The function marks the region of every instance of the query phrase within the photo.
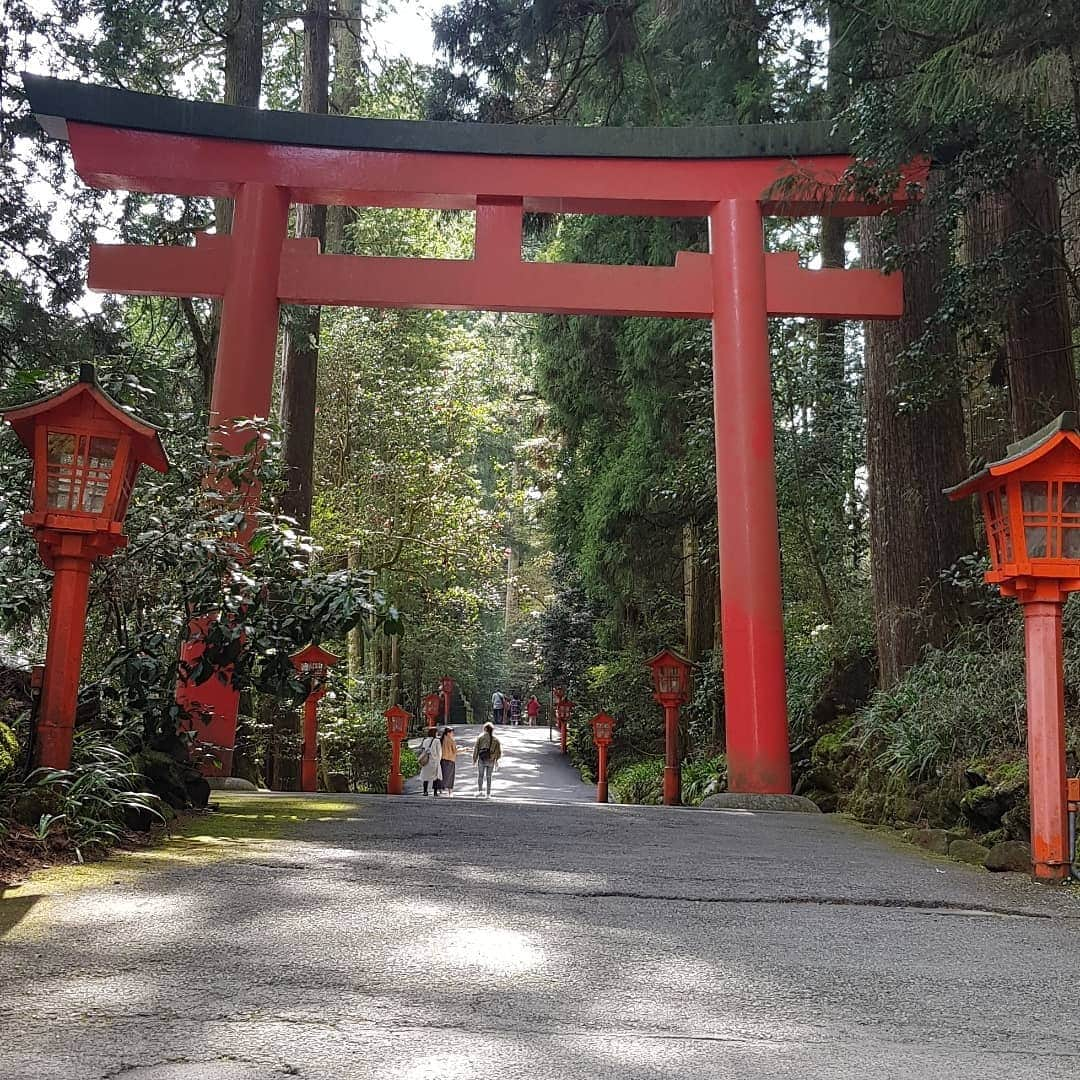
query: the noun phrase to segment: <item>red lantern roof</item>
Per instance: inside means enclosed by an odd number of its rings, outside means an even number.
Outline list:
[[[1080,422],[1075,412],[1068,411],[1026,438],[1009,444],[1005,458],[987,465],[979,472],[958,484],[943,491],[952,501],[977,493],[994,485],[996,479],[1033,466],[1053,454],[1057,468],[1063,467],[1074,474],[1080,471]],[[1066,448],[1064,452],[1059,451],[1063,444]]]
[[[130,434],[135,458],[159,472],[167,472],[169,464],[157,427],[132,415],[105,393],[97,383],[93,364],[82,364],[80,371],[80,381],[66,389],[6,411],[2,415],[31,454],[35,453],[34,430],[44,424],[72,424],[92,430],[94,434],[114,433],[118,428]]]
[[[318,645],[311,643],[289,656],[297,670],[302,670],[306,667],[310,670],[315,667],[327,668],[333,666],[340,661],[339,657]]]

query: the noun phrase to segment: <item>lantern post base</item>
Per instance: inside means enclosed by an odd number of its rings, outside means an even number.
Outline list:
[[[1029,785],[1031,808],[1031,843],[1034,878],[1041,882],[1053,883],[1065,880],[1071,873],[1069,843],[1064,715],[1062,605],[1061,600],[1024,602],[1028,731]]]
[[[392,756],[386,792],[390,795],[403,795],[403,780],[400,769],[401,747],[401,739],[393,739],[392,744]]]
[[[598,768],[597,791],[597,802],[606,804],[609,800],[608,793],[607,768],[607,748],[606,744],[601,744],[598,748]]]
[[[678,725],[679,715],[678,706],[665,705],[665,765],[663,785],[663,805],[677,806],[681,804],[681,769],[678,750]]]
[[[567,724],[564,722],[560,722],[560,750],[561,754],[566,755],[568,752],[567,739]]]
[[[92,558],[64,553],[64,547],[78,547],[78,537],[65,539],[59,549],[51,552],[49,561],[54,571],[48,638],[37,732],[36,765],[50,769],[67,770],[71,763],[73,736],[84,642],[87,601]]]

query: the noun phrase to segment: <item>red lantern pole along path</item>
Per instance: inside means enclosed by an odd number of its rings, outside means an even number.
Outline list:
[[[664,708],[665,734],[665,765],[663,787],[663,805],[679,805],[681,801],[681,766],[679,750],[679,706],[687,700],[691,663],[675,651],[666,648],[645,663],[651,669],[654,685],[654,699]]]
[[[445,726],[450,724],[451,705],[454,686],[454,681],[451,677],[445,676],[440,681],[440,692],[443,704],[443,720]]]
[[[294,653],[290,658],[299,675],[309,688],[304,707],[301,773],[301,792],[317,792],[317,736],[318,732],[317,711],[318,703],[326,693],[326,681],[329,669],[341,659],[335,655],[313,643]]]
[[[391,761],[387,789],[389,795],[403,795],[403,779],[401,773],[401,744],[407,736],[411,715],[399,705],[394,705],[383,713],[387,721],[387,732],[391,745]]]
[[[992,563],[985,580],[1022,603],[1025,627],[1026,677],[1032,860],[1036,879],[1057,882],[1069,876],[1074,853],[1070,849],[1065,744],[1062,620],[1063,605],[1068,593],[1080,589],[1080,424],[1075,413],[1065,413],[1029,437],[1010,445],[1006,457],[945,492],[952,499],[978,494]]]
[[[767,327],[769,315],[867,319],[898,317],[902,311],[901,277],[868,270],[802,270],[794,253],[764,253],[762,216],[877,215],[889,207],[862,203],[845,182],[851,151],[824,125],[750,125],[655,132],[625,128],[548,128],[368,120],[267,112],[170,99],[26,75],[30,105],[47,131],[69,141],[79,176],[94,187],[191,196],[233,197],[237,206],[233,236],[201,235],[193,247],[93,246],[90,258],[90,286],[103,291],[144,295],[221,297],[223,305],[212,405],[215,423],[269,412],[280,303],[705,318],[713,322],[720,577],[723,617],[728,760],[732,791],[790,792]],[[469,261],[324,255],[313,241],[286,238],[288,207],[292,203],[460,209],[476,213],[475,257]],[[681,252],[670,267],[552,264],[522,259],[522,221],[525,212],[709,217],[710,253]],[[235,734],[236,694],[215,678],[181,697],[213,709],[212,739],[231,748]],[[888,205],[904,203],[908,183],[925,175],[925,164],[916,164]]]
[[[608,749],[613,737],[614,719],[606,713],[599,713],[592,720],[594,740],[598,753],[597,788],[597,802],[608,803],[607,758]]]
[[[574,703],[567,698],[563,697],[556,705],[556,716],[560,731],[560,752],[565,756],[568,752],[568,747],[567,743],[568,733],[568,724],[572,714]]]
[[[54,574],[35,759],[40,766],[63,770],[69,768],[84,643],[89,577],[93,562],[127,544],[122,528],[139,465],[144,464],[164,473],[169,465],[156,428],[126,412],[97,385],[93,365],[84,364],[78,383],[61,392],[7,411],[3,415],[34,460],[32,509],[22,521],[33,530],[43,562]]]

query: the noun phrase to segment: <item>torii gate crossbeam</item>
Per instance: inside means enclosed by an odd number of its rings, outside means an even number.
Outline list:
[[[819,124],[697,129],[589,129],[385,121],[271,112],[169,99],[25,75],[32,106],[45,130],[69,141],[79,176],[96,188],[236,199],[231,236],[200,235],[194,247],[93,246],[88,280],[93,289],[128,294],[221,297],[222,311],[211,411],[214,424],[270,413],[280,303],[711,318],[727,748],[731,791],[789,793],[790,777],[767,317],[777,315],[840,318],[897,318],[902,312],[902,279],[867,270],[804,270],[794,254],[765,254],[762,230],[763,215],[878,214],[884,210],[842,195],[841,180],[852,162],[847,148]],[[475,254],[471,260],[404,259],[320,254],[315,243],[286,237],[290,204],[463,209],[476,212]],[[535,263],[522,259],[522,219],[525,212],[708,217],[710,252],[681,252],[672,267]],[[213,712],[207,739],[218,745],[227,770],[235,737],[237,694],[213,680],[177,690],[181,701]],[[802,180],[782,199],[775,192],[791,176]]]

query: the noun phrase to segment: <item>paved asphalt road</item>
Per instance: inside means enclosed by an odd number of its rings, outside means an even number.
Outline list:
[[[292,1075],[317,1080],[665,1080],[669,1078],[981,1080],[1076,1077],[1080,1062],[1080,896],[929,859],[831,817],[520,802],[495,800],[354,797],[348,810],[306,822],[292,838],[230,848],[212,864],[145,860],[148,869],[95,876],[93,885],[42,897],[10,931],[0,949],[0,1076],[8,1080],[249,1080]],[[535,735],[504,732],[509,762]]]

